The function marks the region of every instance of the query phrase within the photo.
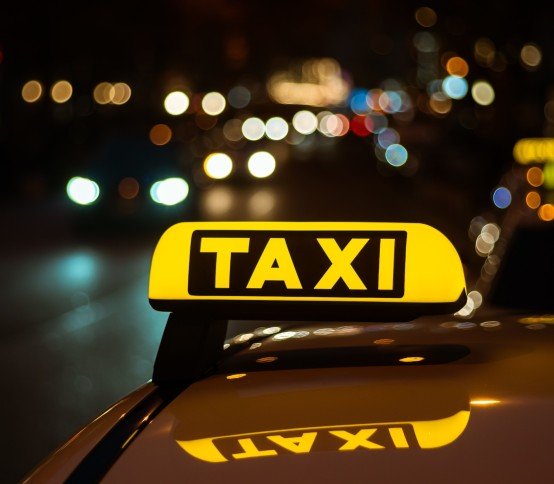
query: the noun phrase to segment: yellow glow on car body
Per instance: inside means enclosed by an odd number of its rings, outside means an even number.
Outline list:
[[[233,380],[242,378],[246,376],[246,373],[235,373],[237,374],[233,374],[226,376],[227,381],[228,380]]]
[[[472,399],[470,402],[471,405],[476,406],[485,406],[494,405],[500,403],[500,400],[487,398],[482,398],[478,399]]]
[[[423,361],[426,358],[419,356],[407,356],[409,357],[404,357],[399,359],[400,362],[405,363],[415,363]]]
[[[442,419],[406,422],[365,423],[339,426],[327,426],[292,428],[205,438],[190,440],[176,440],[177,444],[188,454],[205,462],[218,463],[248,458],[255,458],[275,456],[287,451],[297,454],[306,454],[317,450],[318,442],[322,439],[331,436],[335,442],[335,448],[321,450],[350,451],[361,449],[375,450],[386,449],[407,449],[418,446],[422,449],[434,449],[451,444],[461,436],[467,426],[470,415],[470,410],[461,410],[455,414]],[[234,441],[243,452],[230,454],[222,452],[220,443]],[[372,440],[376,432],[386,433],[391,440],[392,445],[384,446]],[[409,443],[405,429],[412,427],[417,442]],[[264,448],[255,442],[264,442]]]

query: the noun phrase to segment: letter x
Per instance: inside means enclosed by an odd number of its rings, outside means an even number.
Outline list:
[[[334,431],[330,431],[331,434],[344,440],[347,442],[338,449],[341,451],[355,450],[359,447],[370,449],[382,449],[384,447],[368,440],[376,431],[378,429],[362,429],[355,434],[345,431],[340,430]]]
[[[365,290],[366,287],[354,269],[351,264],[370,239],[351,239],[344,249],[341,250],[334,238],[318,238],[317,240],[332,264],[321,278],[319,282],[316,284],[315,289],[332,289],[341,277],[349,289],[354,290]]]

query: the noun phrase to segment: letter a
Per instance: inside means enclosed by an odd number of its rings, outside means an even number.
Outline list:
[[[312,447],[316,437],[317,432],[305,432],[299,437],[284,437],[280,435],[268,436],[267,439],[271,441],[285,449],[297,454],[304,453],[309,453]]]
[[[271,238],[268,242],[257,264],[247,285],[247,289],[259,289],[263,287],[266,281],[283,281],[288,289],[301,289],[302,287],[284,238]]]

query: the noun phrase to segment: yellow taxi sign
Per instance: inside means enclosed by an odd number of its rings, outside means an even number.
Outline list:
[[[465,283],[462,266],[456,250],[444,235],[428,225],[408,223],[327,222],[183,222],[173,226],[164,233],[155,250],[150,273],[149,298],[154,309],[197,311],[207,317],[235,318],[344,319],[362,319],[395,317],[403,311],[419,314],[456,311],[465,301]]]

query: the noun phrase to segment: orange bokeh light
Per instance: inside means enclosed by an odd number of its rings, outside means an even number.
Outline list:
[[[538,213],[540,219],[544,221],[550,221],[554,220],[554,205],[552,204],[544,204],[539,208]]]
[[[532,167],[527,171],[526,178],[529,184],[535,187],[537,187],[543,184],[544,180],[544,175],[542,170],[538,167]]]
[[[446,65],[446,69],[449,74],[455,76],[464,77],[468,74],[469,70],[468,64],[465,60],[460,57],[455,56],[449,59]]]
[[[172,132],[168,125],[162,124],[158,124],[153,126],[150,132],[149,136],[152,143],[158,146],[162,146],[166,144],[170,141],[172,137]]]
[[[138,195],[139,191],[139,184],[137,180],[131,177],[127,177],[122,180],[121,181],[118,186],[118,190],[121,197],[129,200],[134,198]]]
[[[540,194],[536,191],[532,191],[527,194],[525,199],[526,201],[527,206],[532,209],[536,209],[540,206],[541,200]]]

